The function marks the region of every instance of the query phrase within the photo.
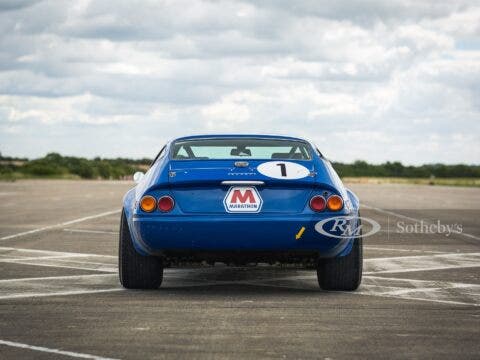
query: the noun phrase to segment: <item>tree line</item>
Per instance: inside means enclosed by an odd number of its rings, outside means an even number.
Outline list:
[[[332,165],[338,173],[340,177],[393,177],[416,178],[428,178],[432,177],[445,178],[480,178],[480,165],[472,165],[458,164],[454,165],[438,164],[428,164],[417,166],[406,166],[399,162],[388,162],[376,165],[368,163],[364,161],[358,160],[351,164],[347,164],[333,161]]]
[[[130,176],[137,171],[145,171],[151,162],[151,159],[141,159],[135,160],[123,158],[107,159],[98,157],[91,159],[67,156],[62,156],[57,153],[49,153],[44,157],[37,159],[29,160],[18,158],[12,158],[0,157],[0,176],[4,178],[12,177],[17,178],[43,177],[48,178],[74,178],[76,177],[86,179],[122,179]]]
[[[134,160],[123,158],[110,159],[97,157],[93,159],[67,156],[63,156],[57,153],[49,153],[44,157],[32,160],[24,158],[4,157],[0,155],[0,178],[31,178],[35,177],[99,179],[121,179],[132,176],[135,171],[146,171],[153,160],[146,158]],[[388,162],[381,164],[371,164],[359,160],[350,164],[335,162],[331,163],[341,177],[392,177],[415,178],[428,178],[432,177],[443,178],[480,178],[480,166],[460,164],[456,165],[434,164],[429,164],[418,166],[406,166],[399,162]]]

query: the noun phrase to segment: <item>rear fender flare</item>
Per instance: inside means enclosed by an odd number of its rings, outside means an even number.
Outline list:
[[[359,199],[356,194],[352,191],[350,189],[346,188],[347,193],[350,200],[353,208],[357,211],[359,211],[360,205]]]
[[[133,188],[128,191],[124,197],[123,202],[123,211],[124,211],[133,245],[135,249],[140,255],[147,256],[151,254],[149,247],[144,244],[134,230],[133,220],[133,216],[135,207],[135,188]]]

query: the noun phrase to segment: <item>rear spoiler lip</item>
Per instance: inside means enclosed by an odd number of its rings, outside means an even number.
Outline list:
[[[221,181],[221,185],[244,185],[261,186],[265,185],[265,182],[263,181],[251,180],[253,181],[245,180],[224,180],[226,181]]]

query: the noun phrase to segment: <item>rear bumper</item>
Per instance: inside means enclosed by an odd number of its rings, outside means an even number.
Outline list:
[[[325,236],[315,231],[315,225],[323,217],[308,215],[284,216],[275,215],[258,217],[250,214],[235,215],[230,214],[217,216],[182,215],[142,216],[134,215],[130,224],[130,228],[136,249],[144,255],[151,255],[197,253],[205,252],[210,253],[246,253],[258,252],[264,254],[317,254],[321,257],[331,257],[348,254],[351,246],[351,239],[339,239]],[[302,233],[301,228],[306,228]]]

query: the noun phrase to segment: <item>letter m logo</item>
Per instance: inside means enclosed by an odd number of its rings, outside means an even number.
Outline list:
[[[232,194],[231,203],[235,203],[239,202],[243,204],[247,202],[252,204],[256,203],[254,195],[251,189],[247,189],[242,193],[240,189],[235,189]]]

